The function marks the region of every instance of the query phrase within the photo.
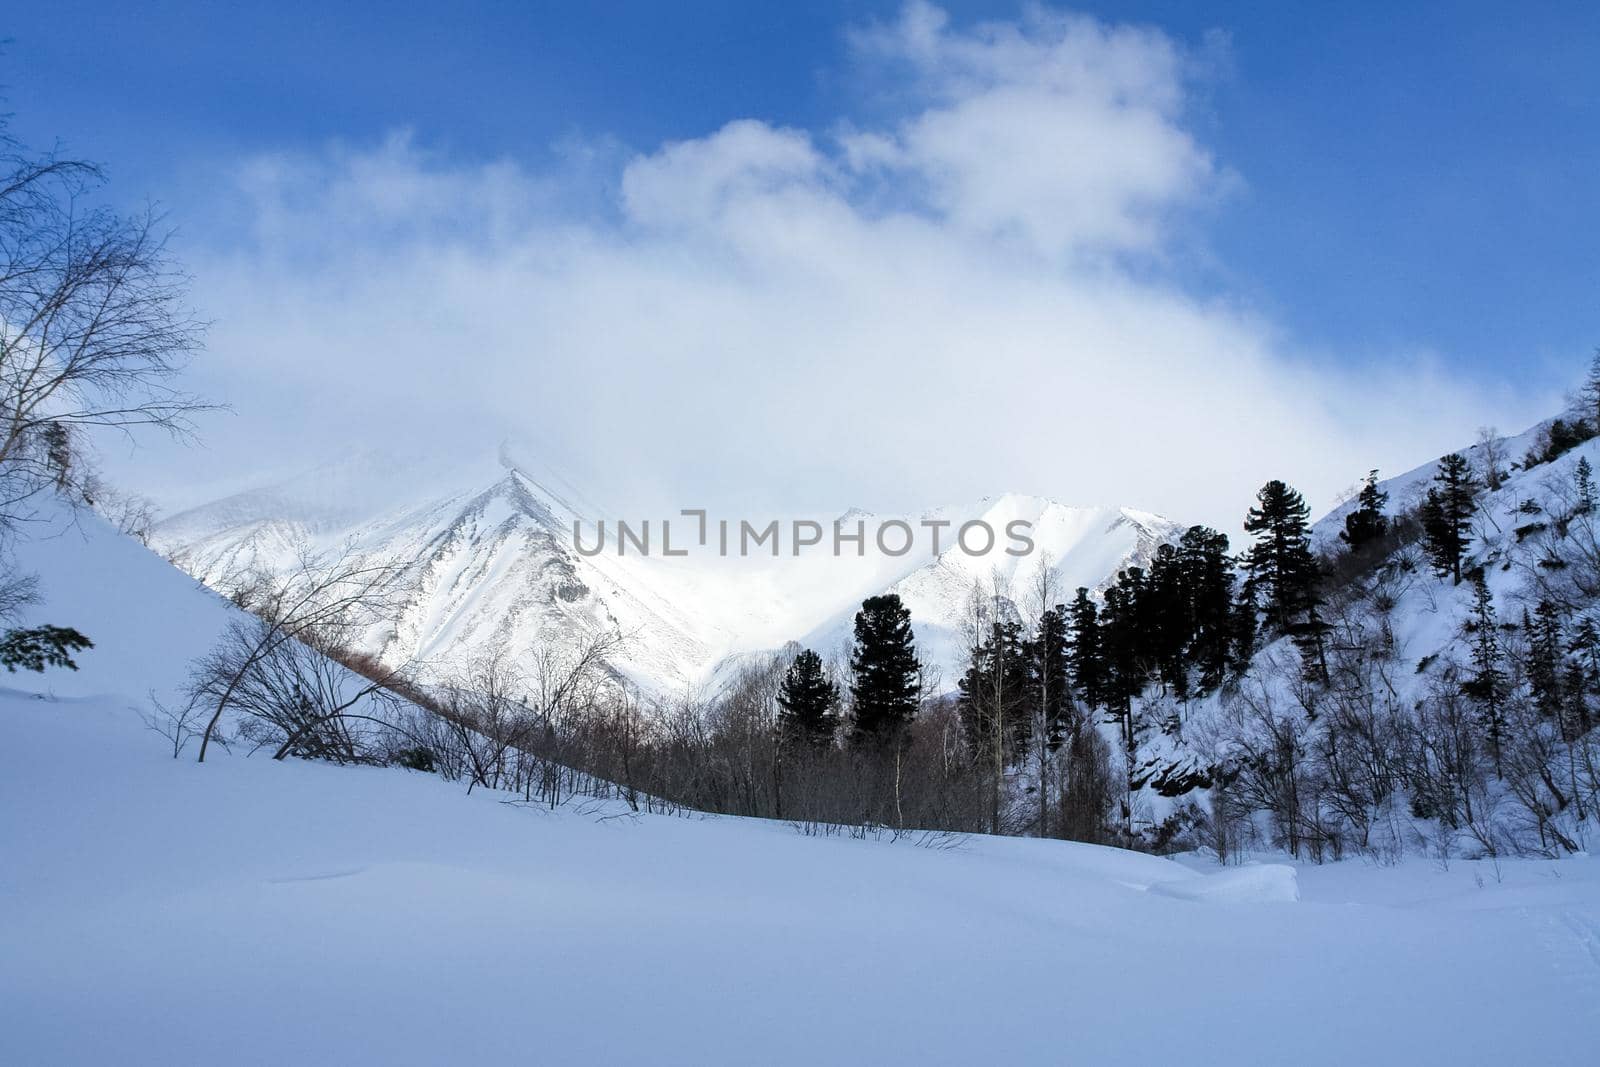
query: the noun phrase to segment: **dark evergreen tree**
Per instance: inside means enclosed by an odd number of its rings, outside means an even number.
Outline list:
[[[1388,520],[1383,510],[1388,501],[1388,495],[1378,487],[1377,470],[1371,470],[1366,478],[1358,498],[1358,506],[1345,517],[1345,527],[1340,536],[1352,552],[1359,553],[1368,546],[1381,540],[1387,532]]]
[[[1221,686],[1233,661],[1235,636],[1234,603],[1235,574],[1227,536],[1208,527],[1194,526],[1185,532],[1177,547],[1186,607],[1187,645],[1184,658],[1198,669],[1197,685],[1201,692],[1210,692]]]
[[[1186,656],[1193,629],[1193,614],[1183,566],[1176,546],[1169,544],[1158,545],[1143,587],[1137,591],[1142,600],[1135,605],[1135,614],[1141,624],[1134,635],[1133,660],[1146,666],[1165,691],[1184,701],[1189,695],[1189,683]]]
[[[1592,466],[1586,457],[1580,457],[1575,469],[1574,476],[1577,499],[1576,509],[1578,514],[1587,515],[1594,513],[1596,501],[1596,490]]]
[[[1259,608],[1253,583],[1248,581],[1241,583],[1239,596],[1233,607],[1231,618],[1230,647],[1231,663],[1235,674],[1243,674],[1249,667],[1256,651]]]
[[[1034,679],[1038,693],[1037,702],[1041,709],[1046,743],[1053,752],[1063,743],[1063,731],[1072,713],[1069,673],[1067,608],[1063,605],[1058,605],[1041,614],[1035,639],[1032,643]]]
[[[72,658],[73,653],[95,647],[92,642],[84,635],[72,628],[43,625],[38,627],[9,629],[0,634],[0,666],[4,666],[9,674],[19,669],[42,673],[47,667],[63,667],[76,671],[78,665]]]
[[[1317,603],[1320,570],[1310,547],[1308,518],[1309,508],[1300,494],[1281,481],[1273,479],[1257,493],[1257,505],[1249,510],[1243,528],[1257,539],[1245,555],[1243,564],[1268,616],[1283,632],[1288,633]]]
[[[1462,578],[1462,563],[1469,540],[1470,521],[1474,510],[1477,486],[1470,467],[1465,457],[1457,453],[1443,457],[1422,506],[1420,516],[1427,543],[1428,555],[1439,577],[1452,576],[1454,584],[1459,584]]]
[[[1572,641],[1568,647],[1571,654],[1567,673],[1566,696],[1566,729],[1569,737],[1577,737],[1588,731],[1596,720],[1591,712],[1590,697],[1600,685],[1600,632],[1591,618],[1583,617],[1574,629]]]
[[[1103,707],[1105,703],[1105,669],[1100,631],[1098,609],[1085,587],[1080,587],[1068,609],[1069,625],[1068,661],[1073,685],[1081,699],[1091,708]]]
[[[1555,604],[1547,599],[1540,602],[1535,615],[1530,618],[1524,610],[1524,627],[1529,639],[1528,681],[1535,704],[1541,714],[1552,720],[1559,721],[1565,704],[1563,690],[1564,663],[1560,614]]]
[[[1100,636],[1102,660],[1105,670],[1103,689],[1106,708],[1126,724],[1129,720],[1132,699],[1141,693],[1150,674],[1148,663],[1143,654],[1146,645],[1140,608],[1145,604],[1145,576],[1142,568],[1131,567],[1119,572],[1116,580],[1106,591],[1101,610]]]
[[[1014,621],[996,621],[991,624],[987,638],[975,647],[967,670],[959,681],[958,708],[970,748],[980,762],[988,760],[994,751],[996,729],[1004,733],[1000,739],[1003,764],[1009,764],[1020,756],[1031,737],[1032,717],[1029,711],[1034,688],[1030,661],[1032,651],[1023,640],[1020,624]]]
[[[780,708],[778,719],[780,732],[785,740],[820,748],[832,745],[838,725],[838,689],[827,674],[820,656],[807,648],[798,653],[785,675],[777,700]]]
[[[853,715],[852,740],[859,744],[878,744],[896,740],[916,715],[920,694],[919,667],[909,613],[896,593],[866,598],[854,621],[854,646],[851,659]]]
[[[1502,650],[1497,618],[1491,594],[1482,570],[1474,572],[1474,605],[1470,627],[1473,637],[1471,661],[1472,673],[1462,690],[1479,705],[1479,717],[1494,757],[1497,777],[1502,774],[1504,746],[1507,738],[1506,697],[1506,677],[1502,662]]]

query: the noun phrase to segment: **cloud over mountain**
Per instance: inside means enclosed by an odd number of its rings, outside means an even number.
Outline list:
[[[938,9],[916,2],[892,22],[851,31],[851,52],[864,93],[860,110],[823,129],[794,129],[739,115],[703,135],[630,152],[603,138],[565,141],[546,164],[454,162],[401,133],[380,145],[249,159],[214,193],[219,226],[187,237],[204,308],[218,319],[208,373],[239,415],[209,432],[214,454],[182,461],[215,469],[316,459],[359,442],[480,451],[508,433],[534,442],[605,499],[631,509],[709,504],[789,511],[861,503],[891,509],[1016,489],[1077,502],[1129,504],[1233,530],[1254,489],[1271,476],[1295,481],[1319,507],[1371,465],[1407,466],[1445,450],[1489,417],[1531,419],[1550,400],[1448,381],[1420,353],[1357,377],[1300,349],[1255,308],[1186,289],[1173,265],[1204,255],[1204,219],[1245,188],[1203,144],[1191,115],[1218,47],[1038,8],[1015,22],[956,27]]]

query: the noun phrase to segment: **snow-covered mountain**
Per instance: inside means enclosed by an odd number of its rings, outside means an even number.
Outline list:
[[[1097,589],[1122,567],[1142,561],[1181,528],[1160,516],[1117,507],[1073,507],[1039,497],[1009,495],[913,516],[876,516],[856,509],[841,516],[795,517],[831,531],[836,520],[868,529],[863,548],[834,555],[826,543],[814,551],[723,555],[707,550],[680,556],[617,551],[614,521],[563,483],[502,449],[497,466],[452,479],[408,478],[402,465],[365,456],[185,511],[157,525],[152,544],[202,581],[223,591],[254,567],[282,573],[305,554],[348,550],[402,567],[400,604],[388,623],[369,635],[370,649],[391,662],[415,660],[434,676],[445,677],[492,649],[522,657],[608,632],[625,638],[616,666],[643,688],[664,692],[702,685],[742,656],[799,641],[832,656],[847,646],[853,614],[867,595],[897,592],[912,611],[921,649],[947,683],[959,674],[961,624],[976,584],[999,589],[1025,609],[1036,596],[1039,561],[1048,561],[1052,599],[1067,599],[1079,585]],[[903,556],[882,551],[871,531],[896,518],[919,532],[938,522],[945,535],[936,554],[930,538],[919,538]],[[972,556],[956,542],[955,530],[979,520],[999,535],[993,551]],[[1024,556],[1006,555],[1008,524],[1026,521],[1035,550]],[[599,521],[612,523],[613,539],[596,555],[575,550],[575,523],[591,548]],[[673,532],[681,545],[695,522],[680,518]]]

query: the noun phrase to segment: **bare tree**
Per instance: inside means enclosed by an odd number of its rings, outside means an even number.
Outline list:
[[[315,654],[353,647],[359,631],[383,615],[400,569],[396,565],[370,562],[347,547],[342,553],[322,556],[303,551],[295,569],[280,577],[256,575],[253,581],[236,583],[234,599],[253,613],[255,619],[233,621],[218,646],[198,663],[193,673],[192,693],[205,695],[213,710],[201,737],[198,759],[202,763],[223,714],[237,705],[251,711],[247,700],[258,699],[270,705],[277,697],[261,692],[272,685],[264,680],[274,667],[291,672],[301,670],[294,645],[304,646]]]
[[[104,426],[125,431],[145,425],[185,433],[189,417],[204,405],[174,386],[173,380],[199,346],[204,329],[185,309],[187,278],[171,263],[158,217],[150,212],[129,219],[93,202],[103,174],[92,163],[30,153],[0,126],[0,524],[17,520],[16,506],[38,491],[67,480],[78,429]]]
[[[1504,438],[1495,427],[1481,427],[1478,432],[1477,449],[1482,462],[1482,473],[1485,484],[1490,491],[1497,491],[1502,485],[1506,476],[1506,467],[1507,457]]]

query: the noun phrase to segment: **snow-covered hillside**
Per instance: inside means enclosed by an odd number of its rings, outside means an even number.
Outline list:
[[[590,542],[601,513],[550,477],[502,450],[495,480],[466,490],[428,492],[422,479],[409,485],[394,467],[366,457],[181,513],[156,526],[153,543],[195,576],[223,590],[253,565],[279,572],[294,566],[304,548],[325,552],[349,546],[364,556],[403,565],[402,595],[391,625],[372,634],[370,648],[392,663],[418,660],[426,673],[449,675],[486,650],[501,649],[525,659],[539,648],[603,632],[627,636],[616,664],[645,689],[671,690],[699,684],[743,653],[774,649],[796,639],[831,655],[846,647],[854,614],[864,597],[895,591],[911,610],[923,654],[948,682],[960,674],[960,628],[975,583],[1008,585],[1018,604],[1026,603],[1037,560],[1048,560],[1057,597],[1065,599],[1079,586],[1098,588],[1124,566],[1142,562],[1180,527],[1156,515],[1113,507],[1071,507],[1041,498],[1010,495],[905,518],[910,524],[942,520],[952,532],[977,519],[1002,535],[1013,521],[1029,522],[1036,551],[1025,557],[1005,555],[1003,539],[990,554],[968,555],[947,532],[936,556],[925,539],[904,555],[885,555],[869,532],[864,551],[734,555],[700,552],[682,556],[574,552],[573,525],[581,522]],[[852,521],[896,518],[854,511]],[[834,515],[810,518],[830,530]]]
[[[964,837],[954,849],[800,836],[782,822],[628,815],[613,805],[551,813],[405,771],[236,758],[177,763],[113,700],[40,700],[7,691],[0,705],[0,1063],[31,1064],[582,1062],[611,1063],[1114,1063],[1176,1059],[1188,1063],[1582,1063],[1600,1030],[1600,860],[1368,866],[1189,868],[1166,859],[1059,841]]]
[[[24,672],[5,676],[4,685],[60,697],[115,697],[143,707],[153,692],[160,700],[172,701],[187,681],[189,662],[209,649],[231,620],[246,617],[227,601],[134,540],[120,534],[87,508],[70,509],[56,500],[39,497],[36,515],[18,531],[12,562],[20,573],[37,576],[39,601],[24,608],[17,624],[27,626],[46,624],[77,627],[96,645],[76,656],[78,671],[53,670],[41,675]]]
[[[1461,450],[1478,490],[1466,530],[1461,582],[1435,572],[1416,514],[1441,465],[1437,460],[1380,483],[1390,520],[1410,529],[1375,558],[1353,563],[1341,545],[1340,533],[1355,501],[1337,508],[1312,526],[1312,541],[1334,568],[1323,588],[1327,682],[1306,681],[1300,649],[1286,636],[1268,641],[1236,684],[1197,700],[1180,703],[1149,689],[1136,712],[1143,728],[1136,762],[1148,819],[1158,822],[1183,792],[1245,771],[1257,805],[1297,807],[1308,836],[1340,840],[1338,847],[1390,852],[1458,849],[1466,854],[1583,848],[1594,832],[1594,813],[1583,800],[1594,734],[1583,737],[1588,711],[1569,717],[1537,706],[1532,649],[1541,608],[1551,613],[1553,670],[1571,661],[1576,682],[1559,679],[1567,699],[1587,708],[1597,683],[1574,642],[1582,628],[1600,623],[1600,521],[1581,504],[1580,464],[1600,469],[1600,438],[1592,438],[1545,459],[1548,421],[1514,438],[1492,440]],[[1496,710],[1472,693],[1482,618],[1487,618]],[[1440,817],[1438,799],[1418,795],[1417,783],[1442,773],[1449,816]],[[1453,755],[1441,755],[1434,731],[1460,737]],[[1474,575],[1480,571],[1488,600],[1485,617]],[[1202,789],[1178,802],[1205,799]]]
[[[139,719],[149,690],[170,691],[235,613],[222,599],[90,515],[63,516],[48,536],[24,540],[18,559],[40,575],[45,600],[30,620],[76,624],[96,640],[78,672],[7,676],[0,714],[0,1063],[415,1063],[568,1060],[653,1063],[1122,1062],[1175,1058],[1191,1063],[1580,1063],[1600,1028],[1600,861],[1590,858],[1295,865],[1276,857],[1227,868],[1063,841],[952,835],[863,838],[803,836],[785,821],[637,814],[620,801],[571,801],[557,811],[401,768],[342,767],[219,750],[203,764],[178,759]]]

